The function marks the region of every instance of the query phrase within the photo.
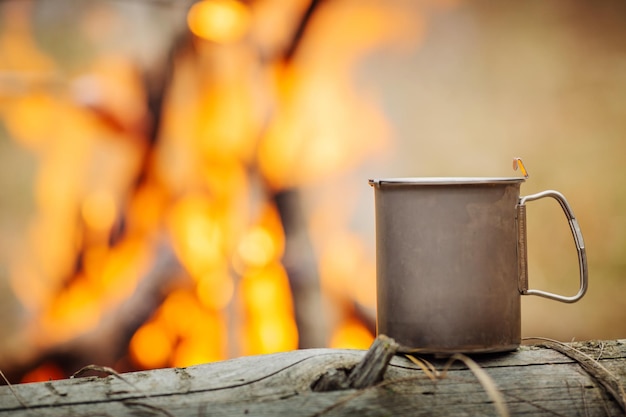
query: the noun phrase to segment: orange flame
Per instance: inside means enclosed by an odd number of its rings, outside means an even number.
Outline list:
[[[224,315],[208,309],[199,303],[194,293],[181,289],[170,294],[156,313],[154,318],[139,329],[134,335],[130,345],[130,354],[134,361],[144,368],[155,368],[169,366],[185,367],[196,364],[210,362],[222,359],[226,356],[226,325]]]
[[[288,279],[284,269],[280,264],[276,263],[257,270],[251,270],[242,280],[240,289],[245,317],[245,324],[243,336],[243,353],[247,355],[271,353],[296,349],[298,344],[298,333],[294,318],[291,296]]]
[[[129,59],[108,54],[95,61],[89,73],[66,85],[63,93],[35,89],[13,99],[10,106],[0,106],[0,113],[11,136],[40,159],[35,184],[37,213],[25,241],[26,248],[11,269],[12,288],[36,320],[33,339],[41,346],[64,342],[95,327],[104,315],[129,298],[154,260],[153,243],[158,239],[168,241],[184,271],[151,318],[138,329],[130,341],[129,356],[138,368],[183,366],[225,359],[230,356],[267,353],[297,349],[299,337],[289,279],[281,261],[287,239],[278,213],[267,194],[285,188],[303,186],[344,172],[390,144],[391,129],[369,94],[356,94],[352,81],[355,65],[370,51],[390,42],[419,42],[424,25],[389,5],[326,2],[319,7],[296,53],[289,62],[260,60],[259,55],[271,55],[285,47],[294,27],[275,23],[277,17],[301,18],[307,3],[260,1],[249,5],[233,0],[204,0],[195,3],[186,16],[189,29],[197,36],[194,59],[179,58],[163,109],[163,123],[157,145],[144,167],[142,159],[146,150],[144,126],[148,118],[141,81]],[[369,307],[374,305],[373,262],[360,238],[349,230],[349,209],[338,215],[336,208],[317,207],[308,224],[318,253],[322,290],[335,303],[357,302]],[[38,51],[30,36],[24,15],[0,34],[0,68],[22,69],[18,61],[38,70],[52,72],[52,60]],[[367,348],[373,337],[362,323],[343,310],[332,314],[331,347]],[[27,376],[28,381],[59,373],[57,368],[44,366]],[[124,213],[125,233],[114,245],[108,240]],[[138,170],[145,168],[149,179],[135,189]]]
[[[250,13],[244,4],[238,1],[232,0],[203,0],[193,4],[188,13],[187,20],[190,29],[195,35],[205,39],[219,43],[229,43],[241,39],[248,30],[250,22]]]

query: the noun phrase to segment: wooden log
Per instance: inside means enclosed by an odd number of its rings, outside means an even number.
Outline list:
[[[390,360],[381,382],[366,388],[316,392],[310,387],[322,375],[333,370],[352,371],[367,354],[363,350],[308,349],[268,355],[246,357],[215,363],[182,368],[163,369],[97,377],[89,377],[0,387],[0,416],[121,416],[125,415],[166,416],[244,415],[289,416],[372,416],[395,415],[436,416],[461,415],[501,415],[473,372],[463,362],[454,362],[444,375],[445,359],[425,358],[436,367],[440,376],[432,379],[418,365],[399,353]],[[626,381],[626,339],[602,342],[579,342],[566,345],[587,355],[600,373],[592,376],[576,358],[545,346],[523,346],[513,353],[472,357],[496,385],[510,415],[556,416],[611,416],[624,415],[624,411],[614,397],[598,380],[606,370],[621,386],[616,387],[618,395]]]

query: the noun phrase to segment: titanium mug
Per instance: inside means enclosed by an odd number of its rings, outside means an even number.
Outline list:
[[[551,190],[520,197],[520,187],[525,178],[401,178],[368,180],[375,191],[377,311],[377,333],[391,337],[405,349],[426,353],[447,354],[459,352],[472,353],[502,352],[515,350],[521,343],[521,295],[535,295],[571,304],[581,299],[587,290],[588,274],[585,248],[581,230],[567,201],[561,193]],[[580,288],[577,294],[569,297],[528,288],[527,257],[526,202],[552,196],[560,205],[568,220],[578,253],[580,276]]]

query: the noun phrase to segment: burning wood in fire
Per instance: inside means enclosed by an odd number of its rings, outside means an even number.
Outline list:
[[[303,191],[361,163],[367,157],[388,145],[389,127],[374,102],[356,94],[351,79],[354,65],[374,47],[418,36],[421,29],[400,6],[383,2],[264,1],[202,0],[185,7],[176,2],[117,5],[113,2],[94,2],[76,11],[76,30],[87,38],[86,44],[102,49],[89,60],[86,74],[74,74],[36,41],[33,21],[53,12],[42,2],[2,3],[0,70],[1,118],[9,136],[38,159],[34,183],[35,213],[10,266],[11,288],[24,310],[24,322],[0,347],[0,368],[16,382],[67,376],[90,362],[125,370],[188,365],[239,356],[317,346],[367,347],[373,339],[370,316],[362,312],[373,309],[374,264],[357,235],[349,230],[350,206],[338,209],[334,195],[316,205],[305,205]],[[163,53],[134,53],[119,32],[141,33],[123,13],[141,16],[156,8],[166,12],[154,18],[169,28]]]

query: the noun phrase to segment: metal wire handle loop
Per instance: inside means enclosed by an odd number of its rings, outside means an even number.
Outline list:
[[[522,295],[534,295],[543,297],[566,303],[572,303],[578,301],[585,295],[588,285],[588,271],[585,247],[581,230],[572,210],[565,197],[557,191],[551,190],[547,190],[542,192],[522,197],[520,197],[517,207],[518,247],[519,271],[519,290]],[[526,208],[526,202],[540,199],[546,197],[551,197],[558,201],[566,216],[573,236],[578,254],[580,277],[580,287],[578,293],[573,296],[564,296],[548,292],[528,288],[527,247]]]

